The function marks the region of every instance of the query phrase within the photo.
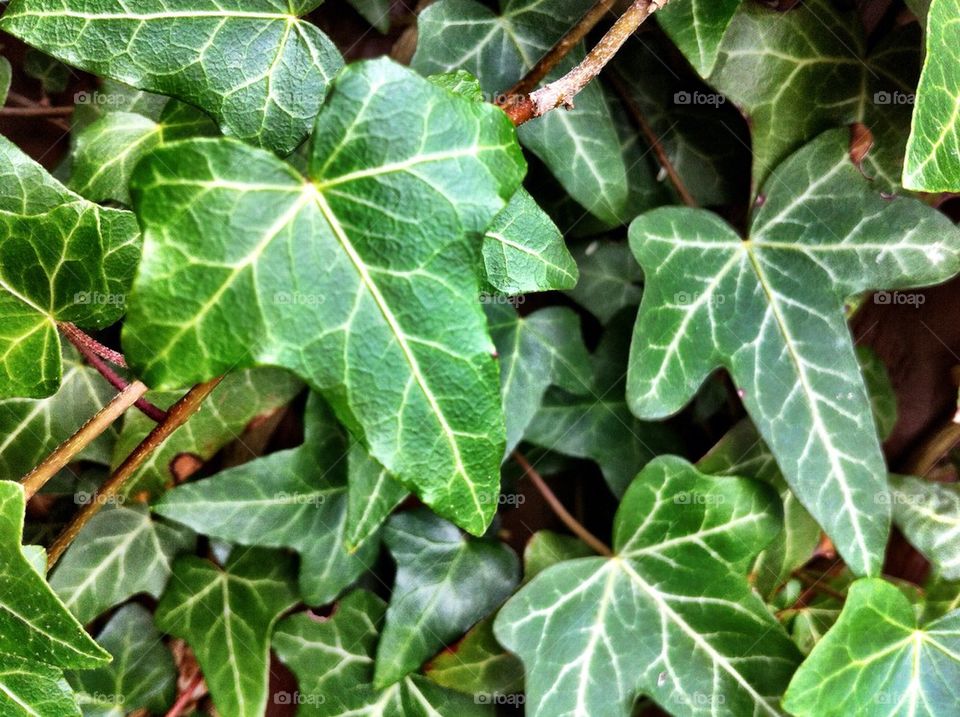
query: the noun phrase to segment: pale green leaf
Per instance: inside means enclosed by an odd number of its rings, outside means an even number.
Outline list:
[[[912,129],[907,148],[907,158],[903,174],[904,187],[921,191],[960,191],[960,0],[932,0],[927,21],[926,56],[917,93]]]
[[[891,475],[890,479],[891,491],[890,497],[894,522],[910,543],[934,565],[941,576],[948,580],[960,580],[960,485],[934,482],[911,476]]]
[[[397,573],[382,635],[378,642],[374,684],[381,688],[393,684],[415,670],[447,643],[462,635],[468,628],[491,613],[511,592],[519,580],[519,560],[508,547],[491,539],[475,539],[464,536],[455,526],[432,515],[427,511],[420,510],[394,516],[385,528],[384,540],[397,565]]]
[[[591,388],[590,357],[583,342],[579,317],[571,309],[564,307],[548,307],[522,317],[510,306],[505,304],[491,304],[486,307],[490,331],[500,359],[501,387],[507,431],[507,454],[511,452],[521,440],[527,427],[540,407],[546,390],[552,385],[560,386],[574,395],[588,394]]]
[[[268,696],[269,646],[274,625],[281,614],[292,607],[298,600],[293,581],[293,561],[285,554],[259,549],[248,550],[237,548],[223,570],[206,560],[191,556],[178,559],[174,566],[174,575],[157,608],[155,619],[160,630],[185,640],[194,650],[218,713],[232,717],[263,717]]]
[[[0,653],[0,714],[18,717],[25,715],[32,717],[80,717],[81,713],[76,700],[63,678],[59,669],[33,660],[27,660]]]
[[[127,290],[141,252],[136,218],[129,212],[100,207],[69,191],[9,141],[0,137],[0,215],[0,353],[0,397],[15,396],[41,398],[54,394],[60,383],[62,369],[60,341],[56,326],[57,321],[70,321],[86,328],[99,328],[115,322],[122,315]]]
[[[717,59],[720,44],[733,17],[743,0],[674,0],[656,13],[657,21],[701,76],[707,77],[712,71]]]
[[[124,715],[142,708],[155,713],[164,713],[173,703],[176,693],[177,672],[171,653],[162,641],[154,626],[152,614],[140,605],[131,604],[123,607],[112,616],[97,637],[97,642],[114,658],[110,664],[94,670],[72,673],[68,676],[86,713],[88,706],[103,710],[116,708]]]
[[[195,136],[216,134],[216,127],[207,115],[184,103],[170,101],[157,121],[139,114],[124,112],[112,112],[77,133],[74,138],[74,151],[70,186],[73,190],[92,201],[112,200],[127,205],[131,204],[128,185],[134,167],[143,156],[153,149],[175,140]]]
[[[960,269],[960,232],[944,215],[910,198],[886,199],[874,190],[848,158],[846,131],[839,130],[823,135],[785,162],[768,183],[766,201],[753,218],[747,242],[718,217],[701,210],[665,207],[642,216],[631,226],[631,244],[648,280],[635,327],[627,390],[630,406],[638,416],[651,419],[668,416],[682,408],[713,369],[723,366],[730,371],[750,416],[774,454],[791,489],[829,535],[852,570],[859,575],[879,572],[889,530],[889,508],[879,496],[886,495],[886,473],[866,391],[842,309],[845,297],[869,289],[928,285],[947,279]]]
[[[127,355],[150,385],[179,386],[257,363],[287,366],[326,394],[341,420],[363,438],[373,457],[432,508],[481,535],[495,511],[504,440],[495,361],[479,300],[475,241],[518,188],[524,165],[511,123],[498,108],[460,98],[386,59],[352,65],[339,76],[336,90],[319,115],[308,180],[271,155],[228,140],[187,140],[155,151],[139,164],[131,187],[148,245],[123,333]]]
[[[550,218],[522,187],[514,195],[486,231],[482,248],[487,279],[494,288],[509,296],[542,291],[570,289],[576,285],[578,277],[576,263],[564,243],[562,234]]]
[[[169,492],[153,507],[155,512],[211,536],[242,545],[292,548],[301,554],[299,585],[302,596],[312,604],[323,604],[334,600],[342,590],[368,569],[377,556],[378,540],[369,540],[353,553],[346,544],[347,482],[347,440],[321,399],[314,395],[309,401],[305,418],[306,432],[303,446],[269,455],[224,471],[210,478],[180,486]]]
[[[582,0],[557,0],[548,4],[538,0],[502,0],[499,15],[475,0],[441,0],[422,12],[418,19],[419,39],[412,66],[423,74],[463,69],[478,77],[488,96],[508,90],[587,10]],[[520,128],[519,133],[522,142],[545,163],[567,192],[581,205],[606,223],[618,226],[644,207],[628,207],[626,168],[617,133],[600,84],[591,83],[576,97],[576,110],[550,113]],[[554,79],[584,57],[583,44],[574,48],[547,79]]]
[[[540,573],[556,564],[574,559],[593,556],[593,551],[580,540],[571,536],[563,535],[546,530],[542,530],[535,533],[528,542],[525,548],[523,557],[524,565],[524,581],[528,582]]]
[[[180,0],[172,5],[168,0],[139,0],[134,7],[121,0],[12,0],[0,24],[3,30],[71,65],[147,90],[176,97],[202,108],[217,118],[224,132],[286,155],[298,146],[307,135],[333,78],[344,62],[334,45],[321,31],[298,16],[300,9],[285,0]]]
[[[299,684],[297,717],[440,717],[447,714],[462,717],[492,717],[493,709],[463,695],[436,685],[418,675],[409,676],[381,691],[372,686],[374,652],[387,606],[372,593],[359,590],[345,596],[329,619],[319,620],[307,613],[300,613],[287,618],[278,625],[272,644],[276,654],[297,676]],[[277,697],[289,702],[293,701],[290,693],[278,693]]]
[[[953,713],[960,700],[960,612],[956,611],[925,625],[918,625],[914,607],[897,587],[878,579],[862,579],[852,585],[839,620],[817,645],[791,681],[783,705],[796,717],[839,717],[852,714],[879,717],[907,715],[914,717],[945,717]]]
[[[780,715],[779,698],[799,660],[799,653],[742,576],[743,567],[778,531],[776,496],[763,485],[742,479],[705,477],[680,458],[662,456],[643,470],[627,492],[614,522],[614,558],[581,558],[550,567],[521,589],[499,613],[494,629],[499,641],[522,658],[527,671],[525,713],[530,717],[628,717],[638,696],[643,693],[673,715]]]
[[[189,531],[172,527],[152,520],[146,506],[133,504],[102,511],[91,519],[79,534],[56,567],[50,580],[51,587],[80,622],[87,623],[111,607],[141,592],[158,599],[165,588],[170,577],[172,563],[177,554],[192,551],[196,537]]]

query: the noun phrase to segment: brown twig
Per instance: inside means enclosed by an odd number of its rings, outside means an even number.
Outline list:
[[[598,554],[611,557],[613,554],[610,548],[593,534],[570,514],[546,483],[540,474],[536,471],[523,454],[514,450],[513,457],[527,476],[539,491],[558,518],[578,537]]]
[[[69,438],[58,446],[51,454],[21,480],[28,499],[34,495],[58,472],[64,467],[81,451],[100,435],[121,415],[142,396],[146,393],[147,388],[142,382],[135,382],[129,385]]]
[[[108,347],[99,342],[70,322],[58,322],[58,328],[76,347],[86,354],[88,351],[111,363],[122,368],[128,367],[123,354]]]
[[[917,448],[910,456],[904,464],[904,469],[906,473],[923,477],[927,475],[935,467],[960,443],[960,423],[955,419],[938,430],[932,437]]]
[[[59,325],[64,334],[83,356],[86,361],[95,369],[115,388],[119,391],[124,391],[129,384],[111,368],[101,357],[106,352],[117,355],[118,359],[113,362],[117,365],[125,366],[124,356],[104,346],[71,324],[60,323]],[[145,398],[139,398],[134,405],[143,413],[152,420],[159,423],[166,417],[167,413]]]
[[[186,708],[200,696],[196,694],[204,681],[203,674],[198,671],[184,690],[178,696],[175,702],[164,717],[180,717],[186,710]]]
[[[559,40],[553,46],[507,93],[511,95],[525,95],[533,91],[536,87],[569,52],[584,38],[615,5],[616,0],[598,0],[569,31]]]
[[[646,139],[657,158],[658,163],[663,168],[681,200],[687,207],[697,207],[697,202],[685,185],[663,146],[660,139],[647,120],[638,102],[634,99],[624,81],[613,72],[608,79],[618,94],[629,114]]]
[[[52,568],[82,529],[104,504],[115,498],[124,484],[137,470],[142,464],[169,436],[181,426],[199,409],[203,402],[221,381],[222,376],[208,382],[196,385],[169,409],[163,422],[159,423],[127,457],[117,469],[104,483],[90,502],[82,508],[72,521],[57,538],[50,548],[48,564]]]
[[[74,107],[53,107],[38,106],[34,107],[0,107],[0,116],[32,118],[52,118],[70,116],[74,112]]]
[[[30,108],[43,106],[38,102],[16,92],[10,91],[7,96],[7,101],[22,107]],[[65,131],[70,131],[70,125],[56,117],[45,117],[44,119],[49,123]]]
[[[497,101],[517,127],[560,106],[572,109],[575,96],[594,79],[615,55],[626,41],[649,16],[667,4],[668,0],[635,0],[581,62],[562,77],[528,94],[504,94]]]

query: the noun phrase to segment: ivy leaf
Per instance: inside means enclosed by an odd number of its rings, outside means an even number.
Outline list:
[[[581,558],[594,556],[593,551],[580,540],[571,536],[562,535],[548,530],[542,530],[535,533],[528,542],[525,548],[523,557],[524,563],[524,579],[527,583],[537,575],[556,564]]]
[[[286,155],[305,139],[333,78],[344,62],[334,45],[323,33],[297,15],[308,12],[318,2],[289,3],[285,0],[237,1],[225,7],[216,0],[188,0],[171,7],[163,0],[141,0],[133,10],[122,0],[12,0],[0,24],[1,29],[75,67],[199,106],[217,118],[224,132]]]
[[[418,20],[419,41],[411,66],[425,74],[463,69],[478,77],[488,95],[507,90],[583,15],[584,7],[582,0],[558,0],[546,6],[538,0],[502,0],[499,15],[475,0],[440,0],[421,13]],[[618,136],[601,87],[592,82],[577,97],[575,111],[552,112],[520,128],[518,133],[522,143],[543,161],[568,193],[582,206],[608,224],[621,225],[640,209],[627,207],[628,198],[625,165]],[[555,79],[584,57],[583,45],[578,45],[557,67],[547,79]]]
[[[99,328],[115,322],[122,314],[127,289],[140,255],[138,226],[133,213],[100,207],[69,191],[5,138],[0,138],[0,183],[5,189],[0,196],[0,317],[3,327],[0,333],[0,397],[42,398],[53,394],[59,386],[62,370],[60,341],[55,324],[59,321],[73,322],[85,328]]]
[[[453,525],[423,510],[395,515],[386,526],[384,540],[397,565],[397,573],[383,632],[378,644],[374,683],[379,689],[393,684],[415,670],[447,643],[457,638],[478,621],[492,612],[512,591],[519,580],[519,563],[514,553],[506,546],[493,540],[467,538]]]
[[[278,625],[272,644],[278,656],[297,676],[299,683],[300,717],[433,717],[456,714],[465,717],[492,717],[492,707],[477,704],[475,700],[433,684],[419,675],[409,676],[384,690],[377,690],[372,686],[373,654],[387,607],[381,599],[366,591],[357,589],[342,600],[331,617],[321,621],[304,612],[287,618]]]
[[[427,677],[438,685],[493,701],[493,696],[509,695],[523,692],[523,673],[522,666],[515,656],[505,651],[496,640],[493,631],[493,619],[487,618],[476,625],[459,641],[432,659],[426,666],[424,671]]]
[[[778,699],[800,659],[796,649],[741,574],[744,566],[778,531],[776,496],[767,487],[742,479],[705,477],[680,458],[665,456],[649,464],[630,485],[613,524],[615,558],[583,558],[547,568],[511,598],[496,618],[495,633],[501,643],[521,657],[526,668],[526,713],[532,717],[560,715],[628,716],[639,693],[646,695],[674,715],[702,714],[705,701],[713,715],[779,714]]]
[[[505,304],[491,304],[486,307],[490,330],[500,358],[501,387],[507,431],[507,455],[511,452],[521,440],[528,425],[540,407],[544,395],[549,386],[557,385],[576,395],[589,393],[593,378],[589,372],[590,358],[583,341],[579,317],[571,309],[564,307],[548,307],[522,317],[510,306]]]
[[[495,362],[478,300],[474,237],[482,233],[518,187],[524,167],[509,119],[496,107],[463,99],[386,60],[353,64],[340,75],[335,92],[318,117],[308,180],[271,155],[228,140],[188,140],[156,150],[138,165],[131,188],[148,244],[123,336],[128,357],[150,385],[180,386],[254,363],[286,366],[324,392],[351,431],[362,433],[373,457],[435,510],[480,535],[494,515],[504,441]]]
[[[158,604],[155,618],[158,629],[183,639],[193,648],[218,712],[238,717],[262,717],[268,697],[269,644],[274,625],[282,613],[291,608],[298,600],[292,578],[294,562],[285,554],[259,549],[244,550],[235,549],[222,570],[208,561],[191,556],[179,558],[174,566],[174,578]]]
[[[80,717],[81,713],[75,698],[70,692],[69,687],[64,681],[60,670],[45,664],[0,653],[0,712],[10,716],[29,715],[33,717]]]
[[[930,621],[960,608],[960,582],[948,580],[933,570],[928,577],[923,588],[925,596],[923,615],[924,620]]]
[[[483,243],[483,255],[487,279],[494,288],[508,295],[517,295],[542,291],[570,289],[576,285],[578,277],[576,263],[565,246],[561,232],[531,196],[521,187],[487,229]]]
[[[894,522],[910,543],[934,565],[943,578],[950,580],[960,579],[960,485],[939,483],[911,476],[891,475],[890,480],[892,491],[891,499]]]
[[[348,551],[353,553],[377,532],[393,511],[409,497],[409,492],[391,477],[389,473],[380,465],[358,441],[351,439],[349,452],[347,458],[347,478],[348,482],[347,501],[346,533],[344,541]]]
[[[57,94],[65,91],[69,82],[71,73],[69,69],[56,59],[44,53],[32,48],[28,48],[24,56],[23,67],[24,73],[30,77],[39,81],[45,94]]]
[[[808,0],[784,12],[755,3],[743,3],[732,21],[721,46],[718,62],[708,82],[739,106],[751,122],[754,187],[762,186],[774,168],[805,142],[825,130],[843,123],[860,122],[870,128],[876,142],[866,161],[866,168],[884,190],[895,191],[899,186],[911,110],[911,99],[919,68],[917,25],[902,27],[869,51],[856,10],[840,10],[827,0]],[[744,82],[746,76],[756,81]]]
[[[624,367],[627,363],[631,315],[625,312],[621,314],[608,325],[600,344],[591,358],[592,379],[590,391],[575,394],[561,387],[552,388],[547,391],[540,407],[524,433],[524,439],[548,450],[574,457],[593,460],[600,466],[607,484],[616,495],[622,495],[631,481],[649,460],[661,453],[679,449],[673,430],[664,424],[642,422],[632,414],[627,404]]]
[[[84,527],[56,567],[50,580],[51,587],[80,622],[86,624],[109,608],[143,592],[159,599],[170,577],[172,562],[178,554],[194,550],[195,538],[192,532],[153,521],[144,505],[120,506],[99,513]]]
[[[98,202],[110,200],[129,205],[130,199],[128,186],[133,169],[139,160],[153,149],[178,139],[217,134],[216,126],[207,115],[189,105],[171,100],[157,121],[136,113],[122,112],[111,112],[76,134],[70,187],[85,198]]]
[[[170,486],[187,478],[177,460],[182,456],[190,456],[197,466],[209,460],[227,444],[240,438],[244,431],[255,418],[285,405],[302,390],[303,384],[286,371],[268,368],[230,372],[205,402],[203,408],[147,458],[125,487],[125,495],[132,495],[142,492],[158,497]],[[113,452],[113,468],[117,467],[156,425],[150,418],[138,412],[127,412],[122,430]],[[156,405],[167,408],[182,396],[182,392],[168,391],[151,391],[146,396]]]
[[[717,60],[721,41],[742,0],[680,0],[669,4],[656,13],[657,21],[701,76],[706,77],[711,73]]]
[[[81,703],[105,710],[117,709],[124,715],[142,708],[155,713],[163,713],[174,702],[177,674],[172,655],[157,633],[151,613],[139,605],[130,603],[117,611],[97,637],[97,641],[114,658],[110,664],[94,670],[72,673],[67,677],[78,693]]]
[[[886,472],[866,393],[842,310],[844,297],[873,288],[892,288],[933,284],[947,279],[960,269],[960,232],[945,216],[910,198],[888,200],[873,191],[847,155],[847,133],[841,129],[822,136],[785,162],[768,183],[766,202],[754,216],[747,242],[716,216],[701,210],[665,207],[639,217],[630,228],[631,244],[648,280],[635,327],[627,390],[631,410],[644,419],[662,418],[680,410],[712,370],[725,365],[743,394],[743,401],[758,430],[772,450],[791,489],[829,535],[852,570],[859,575],[879,572],[889,529],[889,508],[878,497],[886,494]]]
[[[626,243],[598,239],[576,245],[573,250],[580,273],[580,280],[577,286],[566,293],[603,323],[607,324],[622,309],[629,306],[638,306],[641,300],[643,275],[641,269],[632,256],[629,247]]]
[[[294,549],[301,554],[300,590],[304,598],[312,604],[323,604],[333,600],[371,565],[377,555],[378,541],[370,540],[353,554],[345,543],[347,496],[346,463],[347,443],[337,424],[322,401],[315,395],[310,398],[305,417],[305,439],[302,447],[276,453],[221,472],[213,477],[181,486],[167,493],[154,507],[155,512],[216,538],[244,545]]]
[[[863,579],[852,584],[839,620],[817,645],[791,681],[784,702],[785,708],[798,717],[832,717],[855,712],[874,715],[910,714],[919,717],[938,717],[960,702],[960,612],[956,611],[925,625],[918,625],[914,608],[901,591],[880,579]]]
[[[63,441],[70,436],[115,395],[115,391],[96,371],[83,363],[78,354],[67,342],[62,345],[62,359],[63,373],[60,388],[55,394],[46,399],[9,398],[0,401],[0,468],[2,474],[11,478],[25,475]],[[108,465],[117,432],[111,427],[89,444],[75,458]]]
[[[5,104],[10,87],[12,78],[12,68],[9,61],[4,57],[0,57],[0,103]]]
[[[390,14],[391,4],[390,0],[349,0],[352,7],[368,22],[382,34],[388,33],[391,26],[391,21]]]
[[[909,189],[931,192],[942,191],[960,191],[960,79],[957,68],[960,43],[960,27],[955,20],[960,14],[960,0],[934,0],[931,4],[927,21],[926,56],[917,93],[912,130],[907,147],[907,157],[903,175],[903,185]]]

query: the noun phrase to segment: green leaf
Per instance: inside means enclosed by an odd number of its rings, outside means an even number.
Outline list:
[[[524,434],[524,439],[536,445],[564,455],[593,460],[600,466],[607,484],[616,495],[620,496],[643,466],[657,454],[680,449],[672,428],[663,424],[641,422],[631,412],[626,402],[624,368],[627,364],[631,315],[624,312],[608,325],[600,344],[591,359],[593,378],[590,392],[575,394],[561,387],[548,390],[539,409]]]
[[[409,492],[391,477],[389,473],[381,466],[357,440],[351,438],[349,452],[347,458],[347,508],[345,545],[350,552],[354,552],[377,532],[392,512],[409,497]]]
[[[63,92],[67,88],[71,73],[69,69],[56,59],[32,48],[28,48],[24,56],[23,69],[25,74],[34,79],[40,81],[42,89],[45,94],[54,94]]]
[[[794,676],[784,701],[785,708],[798,717],[836,717],[853,713],[868,715],[912,715],[918,717],[941,717],[950,713],[960,701],[960,612],[956,611],[925,625],[918,625],[914,608],[904,594],[894,586],[879,579],[862,579],[852,585],[839,620],[813,651]]]
[[[427,677],[437,684],[450,689],[477,696],[492,702],[494,696],[517,694],[523,691],[523,669],[517,658],[503,649],[493,634],[493,619],[487,618],[476,625],[458,642],[442,652],[429,662],[424,671]]]
[[[170,101],[157,122],[143,115],[126,112],[111,112],[76,134],[70,185],[73,190],[92,201],[112,200],[126,205],[130,205],[129,182],[134,166],[152,149],[176,140],[190,137],[217,134],[216,127],[207,115],[184,103]]]
[[[374,684],[382,688],[398,681],[415,670],[447,643],[453,641],[479,620],[489,615],[512,591],[519,580],[519,561],[508,547],[494,540],[467,538],[454,526],[423,510],[394,515],[385,529],[384,540],[397,565],[397,574],[383,632],[378,644]]]
[[[438,686],[418,675],[410,676],[384,690],[377,690],[372,686],[373,654],[387,607],[381,599],[366,591],[358,590],[344,597],[330,619],[319,620],[307,613],[300,613],[287,618],[278,625],[273,642],[275,653],[297,676],[299,684],[299,717],[437,717],[441,715],[456,715],[464,717],[492,717],[493,709],[461,694]],[[293,695],[281,692],[275,697],[293,703]]]
[[[343,60],[331,41],[315,27],[297,16],[318,3],[277,0],[235,0],[226,4],[212,0],[184,0],[171,7],[165,0],[140,0],[134,9],[121,0],[12,0],[0,24],[3,30],[75,67],[194,104],[216,117],[225,133],[286,155],[298,146],[307,135],[335,74],[340,70]]]
[[[4,57],[0,57],[0,104],[5,104],[10,87],[12,76],[12,68],[9,61]]]
[[[960,232],[944,215],[910,198],[886,199],[874,191],[847,157],[847,132],[839,130],[825,134],[785,162],[770,179],[765,203],[754,216],[747,242],[716,216],[701,210],[665,207],[639,217],[630,228],[631,244],[648,280],[634,332],[627,391],[632,411],[648,420],[670,415],[682,408],[713,369],[724,365],[741,391],[747,411],[772,450],[791,489],[829,535],[852,570],[859,575],[879,572],[889,529],[889,508],[878,496],[886,494],[886,470],[870,412],[870,404],[842,310],[845,297],[868,289],[919,286],[943,281],[960,270]]]
[[[707,477],[678,457],[660,457],[643,470],[628,490],[614,521],[614,558],[587,558],[560,563],[539,574],[507,603],[496,619],[495,632],[501,643],[521,657],[527,671],[527,716],[579,715],[628,717],[638,694],[645,694],[675,716],[701,714],[708,708],[713,715],[779,715],[778,699],[800,659],[795,647],[742,576],[744,565],[778,532],[776,496],[767,487],[743,479]]]
[[[909,542],[933,564],[941,576],[948,580],[960,580],[960,485],[939,483],[911,476],[891,475],[890,479],[893,520]]]
[[[204,403],[203,408],[147,458],[125,487],[125,495],[132,495],[144,491],[156,497],[168,488],[186,476],[175,474],[178,456],[192,455],[200,464],[207,461],[231,441],[240,440],[244,431],[255,418],[285,405],[302,390],[302,384],[286,371],[274,369],[255,369],[230,372]],[[153,420],[137,411],[126,414],[120,436],[114,448],[112,464],[115,469],[155,426]],[[182,397],[182,392],[168,391],[150,391],[147,396],[154,404],[166,408]]]
[[[754,587],[763,597],[770,599],[790,577],[793,571],[807,563],[811,558],[820,538],[820,527],[804,508],[787,485],[773,455],[748,419],[744,419],[733,427],[697,464],[698,469],[708,474],[747,477],[768,483],[778,492],[783,506],[783,524],[781,532],[757,557],[751,569]]]
[[[64,342],[62,356],[63,374],[59,390],[47,399],[11,398],[0,400],[0,472],[10,478],[23,476],[70,436],[115,395],[115,391],[95,370],[85,365],[73,347]],[[91,461],[107,465],[117,433],[115,428],[110,427],[81,451],[75,459]]]
[[[310,604],[323,604],[333,600],[371,565],[377,556],[378,540],[368,540],[354,555],[345,543],[347,491],[346,439],[321,399],[314,395],[309,401],[305,418],[305,441],[301,447],[276,453],[224,471],[211,478],[181,486],[167,493],[154,507],[155,512],[211,536],[239,544],[294,549],[301,554],[299,585],[302,595]]]
[[[0,654],[0,713],[17,717],[24,714],[33,717],[80,717],[81,713],[59,669],[31,660],[26,660],[8,655]]]
[[[499,15],[475,0],[440,0],[421,13],[418,20],[419,42],[411,66],[425,74],[463,69],[478,77],[487,95],[507,91],[586,11],[582,0],[556,0],[547,6],[538,0],[501,0]],[[575,111],[552,112],[519,128],[520,141],[546,164],[567,192],[581,205],[606,223],[619,226],[642,208],[628,207],[626,168],[615,126],[599,83],[590,83],[577,97]],[[547,79],[555,79],[584,57],[583,44],[574,48]]]
[[[349,0],[352,7],[368,22],[382,34],[388,33],[391,26],[390,10],[391,6],[391,0]]]
[[[25,506],[25,497],[21,485],[0,480],[0,585],[0,656],[25,659],[31,662],[31,670],[37,662],[63,669],[79,669],[95,667],[108,660],[109,656],[87,635],[24,555],[21,548]],[[37,668],[41,675],[45,674],[42,668]]]
[[[639,305],[642,293],[643,272],[633,257],[627,243],[599,239],[579,244],[572,249],[581,275],[578,285],[566,293],[598,319],[605,325],[624,307]]]
[[[548,568],[559,563],[585,557],[592,557],[595,553],[579,539],[545,530],[541,530],[535,533],[528,542],[525,548],[523,557],[524,565],[524,581],[528,582]]]
[[[353,64],[340,75],[335,92],[318,117],[308,181],[271,155],[228,140],[188,140],[155,151],[139,164],[131,186],[148,245],[123,333],[127,355],[149,385],[182,386],[242,366],[259,363],[286,366],[326,394],[343,422],[364,439],[373,457],[435,510],[480,535],[494,516],[504,438],[493,349],[478,300],[475,242],[518,187],[524,167],[509,119],[496,107],[463,99],[386,60]]]
[[[494,288],[508,295],[516,295],[541,291],[571,289],[576,285],[578,277],[576,263],[565,246],[561,232],[531,196],[521,187],[487,229],[483,243],[483,255],[487,279]]]
[[[510,306],[505,304],[491,304],[486,307],[490,331],[500,358],[501,387],[507,431],[507,454],[511,452],[521,440],[527,427],[540,407],[543,397],[549,386],[557,385],[576,395],[588,394],[591,388],[590,359],[583,341],[579,317],[571,309],[564,307],[548,307],[522,317]]]
[[[50,581],[52,588],[81,623],[88,623],[109,608],[142,592],[159,599],[170,577],[172,561],[178,554],[194,550],[195,537],[191,532],[169,526],[152,520],[146,506],[133,504],[128,507],[122,505],[98,513],[84,527],[56,567]]]
[[[269,645],[274,625],[281,614],[297,603],[297,597],[292,576],[293,560],[281,553],[257,549],[246,550],[236,549],[222,570],[208,561],[191,556],[178,559],[174,566],[174,577],[159,603],[155,617],[157,627],[164,632],[183,639],[193,648],[216,707],[220,714],[238,717],[263,717],[268,695]]]
[[[128,212],[100,207],[69,191],[5,138],[0,138],[0,183],[6,189],[0,196],[0,351],[0,397],[12,396],[38,398],[52,395],[59,386],[62,370],[60,341],[55,324],[59,321],[73,322],[85,328],[99,328],[115,322],[122,314],[127,290],[140,255],[139,234],[135,217]]]
[[[883,442],[891,435],[897,421],[897,397],[885,366],[876,353],[866,346],[857,346],[856,351],[857,357],[871,403],[871,407],[879,438]]]
[[[933,570],[924,585],[925,598],[923,616],[924,620],[931,621],[959,608],[960,608],[960,582],[948,580]]]
[[[895,191],[899,186],[914,88],[918,72],[917,25],[909,25],[895,31],[869,51],[856,9],[841,10],[828,0],[807,0],[784,12],[752,2],[743,3],[731,23],[722,44],[718,63],[708,82],[738,105],[749,119],[752,135],[754,188],[761,187],[778,164],[807,141],[826,129],[858,121],[870,128],[876,142],[864,167],[883,190]]]
[[[657,21],[701,76],[706,77],[711,73],[716,62],[721,42],[729,25],[741,3],[741,0],[676,0],[658,11],[656,15]]]
[[[907,147],[907,157],[903,175],[904,187],[921,191],[960,191],[960,71],[958,67],[960,40],[960,26],[956,21],[960,13],[960,0],[932,0],[927,21],[926,56],[917,93],[912,129]]]
[[[95,670],[73,673],[67,677],[79,694],[81,703],[103,709],[115,708],[126,714],[142,708],[155,713],[163,713],[171,706],[176,694],[177,671],[171,653],[161,640],[154,626],[152,614],[138,604],[129,604],[116,612],[97,637],[97,641],[114,658],[111,663]]]

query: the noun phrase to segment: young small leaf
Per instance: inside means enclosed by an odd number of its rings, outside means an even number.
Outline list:
[[[711,73],[716,62],[721,42],[732,19],[743,0],[675,0],[658,11],[656,15],[657,21],[687,58],[701,76],[706,77]]]

